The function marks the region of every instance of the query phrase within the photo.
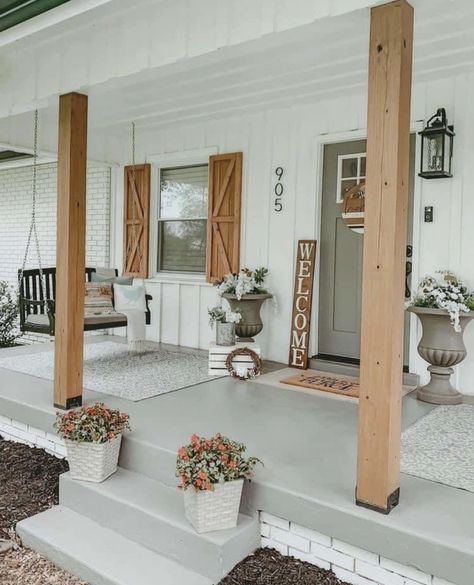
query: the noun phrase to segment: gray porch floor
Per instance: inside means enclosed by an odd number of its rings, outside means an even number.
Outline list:
[[[171,482],[176,450],[193,433],[207,435],[218,431],[247,444],[249,453],[262,459],[266,466],[259,470],[246,495],[246,511],[264,510],[405,564],[411,565],[460,585],[472,585],[474,579],[474,494],[402,474],[400,505],[388,517],[355,506],[354,501],[356,455],[357,403],[265,384],[239,382],[227,377],[136,403],[85,391],[85,400],[106,400],[107,404],[129,412],[133,431],[125,440],[123,457],[128,458],[132,445],[141,444],[143,454],[152,451],[159,454],[149,462],[157,467],[157,474]],[[50,432],[54,417],[51,381],[0,369],[0,414]],[[403,403],[403,427],[409,426],[432,408],[407,395]],[[46,349],[36,346],[1,351],[26,354]]]

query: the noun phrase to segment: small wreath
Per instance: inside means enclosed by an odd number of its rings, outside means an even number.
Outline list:
[[[261,373],[262,367],[262,362],[257,353],[248,347],[239,348],[228,354],[225,365],[231,376],[242,380],[246,380],[255,378]],[[242,355],[249,356],[253,363],[253,367],[249,368],[245,365],[241,364],[243,367],[235,367],[233,361],[236,357]]]

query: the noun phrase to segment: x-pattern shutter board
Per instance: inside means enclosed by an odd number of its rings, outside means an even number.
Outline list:
[[[229,185],[230,180],[235,167],[235,162],[236,161],[232,160],[228,167],[222,184],[219,193],[216,205],[213,211],[213,215],[216,216],[219,212]]]
[[[146,277],[148,270],[148,234],[150,179],[150,166],[146,164],[141,164],[134,167],[125,167],[125,188],[124,217],[123,221],[124,231],[124,274],[137,277]]]
[[[133,171],[129,171],[128,176],[133,198],[132,202],[132,206],[134,206],[136,211],[138,211],[139,216],[139,220],[143,221],[144,216],[142,207],[135,179]]]
[[[225,270],[229,273],[231,272],[231,268],[230,264],[220,230],[218,224],[214,223],[213,226],[214,232],[216,236],[217,241],[217,245],[219,250],[220,255],[225,267]]]
[[[242,173],[242,152],[211,156],[209,160],[209,198],[207,235],[208,233],[207,246],[208,253],[206,275],[208,282],[216,282],[229,272],[238,272],[239,268],[240,236],[240,216]]]
[[[139,226],[138,231],[138,235],[136,235],[134,242],[133,242],[127,262],[127,271],[130,271],[133,265],[133,262],[138,251],[139,244],[143,231],[143,227],[144,229],[143,223]]]

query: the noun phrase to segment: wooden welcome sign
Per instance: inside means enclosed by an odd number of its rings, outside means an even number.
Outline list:
[[[298,240],[293,307],[290,338],[289,366],[307,370],[308,364],[309,338],[310,334],[312,299],[314,274],[316,253],[316,240]]]

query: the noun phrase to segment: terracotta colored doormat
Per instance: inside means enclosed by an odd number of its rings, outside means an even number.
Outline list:
[[[303,373],[283,379],[282,378],[281,383],[312,389],[358,398],[359,396],[359,381],[355,379],[332,376],[315,371],[308,370]]]

